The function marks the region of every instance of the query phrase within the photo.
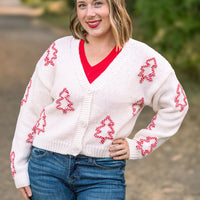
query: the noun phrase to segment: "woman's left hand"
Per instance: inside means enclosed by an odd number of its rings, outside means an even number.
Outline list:
[[[111,152],[110,155],[114,160],[118,160],[129,159],[130,152],[129,149],[129,145],[126,139],[122,138],[118,138],[120,139],[117,139],[113,141],[111,147],[110,145],[109,151]]]

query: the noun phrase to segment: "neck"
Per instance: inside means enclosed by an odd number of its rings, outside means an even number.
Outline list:
[[[116,46],[114,38],[112,34],[108,35],[110,36],[104,37],[91,37],[89,34],[87,37],[88,43],[85,45],[92,47],[98,48],[98,49],[102,48],[106,48],[111,47],[109,48],[114,48],[115,44]]]

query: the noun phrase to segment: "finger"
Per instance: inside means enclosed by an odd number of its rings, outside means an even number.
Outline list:
[[[113,141],[112,145],[111,145],[109,150],[112,151],[114,151],[122,149],[129,149],[129,147],[128,142],[123,138],[119,138],[121,139],[115,139],[117,140]]]
[[[127,152],[126,150],[120,150],[115,152],[114,152],[110,154],[111,157],[115,157],[124,156],[128,153]]]
[[[129,154],[127,152],[126,154],[118,156],[114,156],[113,159],[116,160],[122,160],[129,159]]]
[[[25,200],[29,200],[29,198],[26,192],[24,187],[22,188],[19,189],[19,190]]]
[[[125,139],[123,138],[117,138],[119,139],[115,139],[112,143],[113,144],[120,144],[124,143]]]
[[[30,197],[32,196],[32,192],[30,186],[26,186],[25,189],[26,192],[29,198]]]
[[[125,152],[124,154],[118,156],[114,156],[113,159],[116,160],[123,160],[127,159],[128,161],[129,157],[129,152]]]
[[[110,152],[117,151],[124,149],[125,149],[125,147],[122,143],[122,145],[116,145],[110,146],[109,150]]]
[[[125,160],[129,158],[127,155],[121,155],[123,156],[118,156],[112,158],[115,160]]]

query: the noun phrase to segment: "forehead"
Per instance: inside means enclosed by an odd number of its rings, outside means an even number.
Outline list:
[[[76,0],[77,3],[82,2],[93,2],[100,1],[98,0]],[[106,0],[101,0],[102,1],[108,1]]]

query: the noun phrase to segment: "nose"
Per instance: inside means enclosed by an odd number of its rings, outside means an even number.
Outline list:
[[[92,17],[96,15],[95,10],[90,4],[87,8],[87,15],[88,17]]]

